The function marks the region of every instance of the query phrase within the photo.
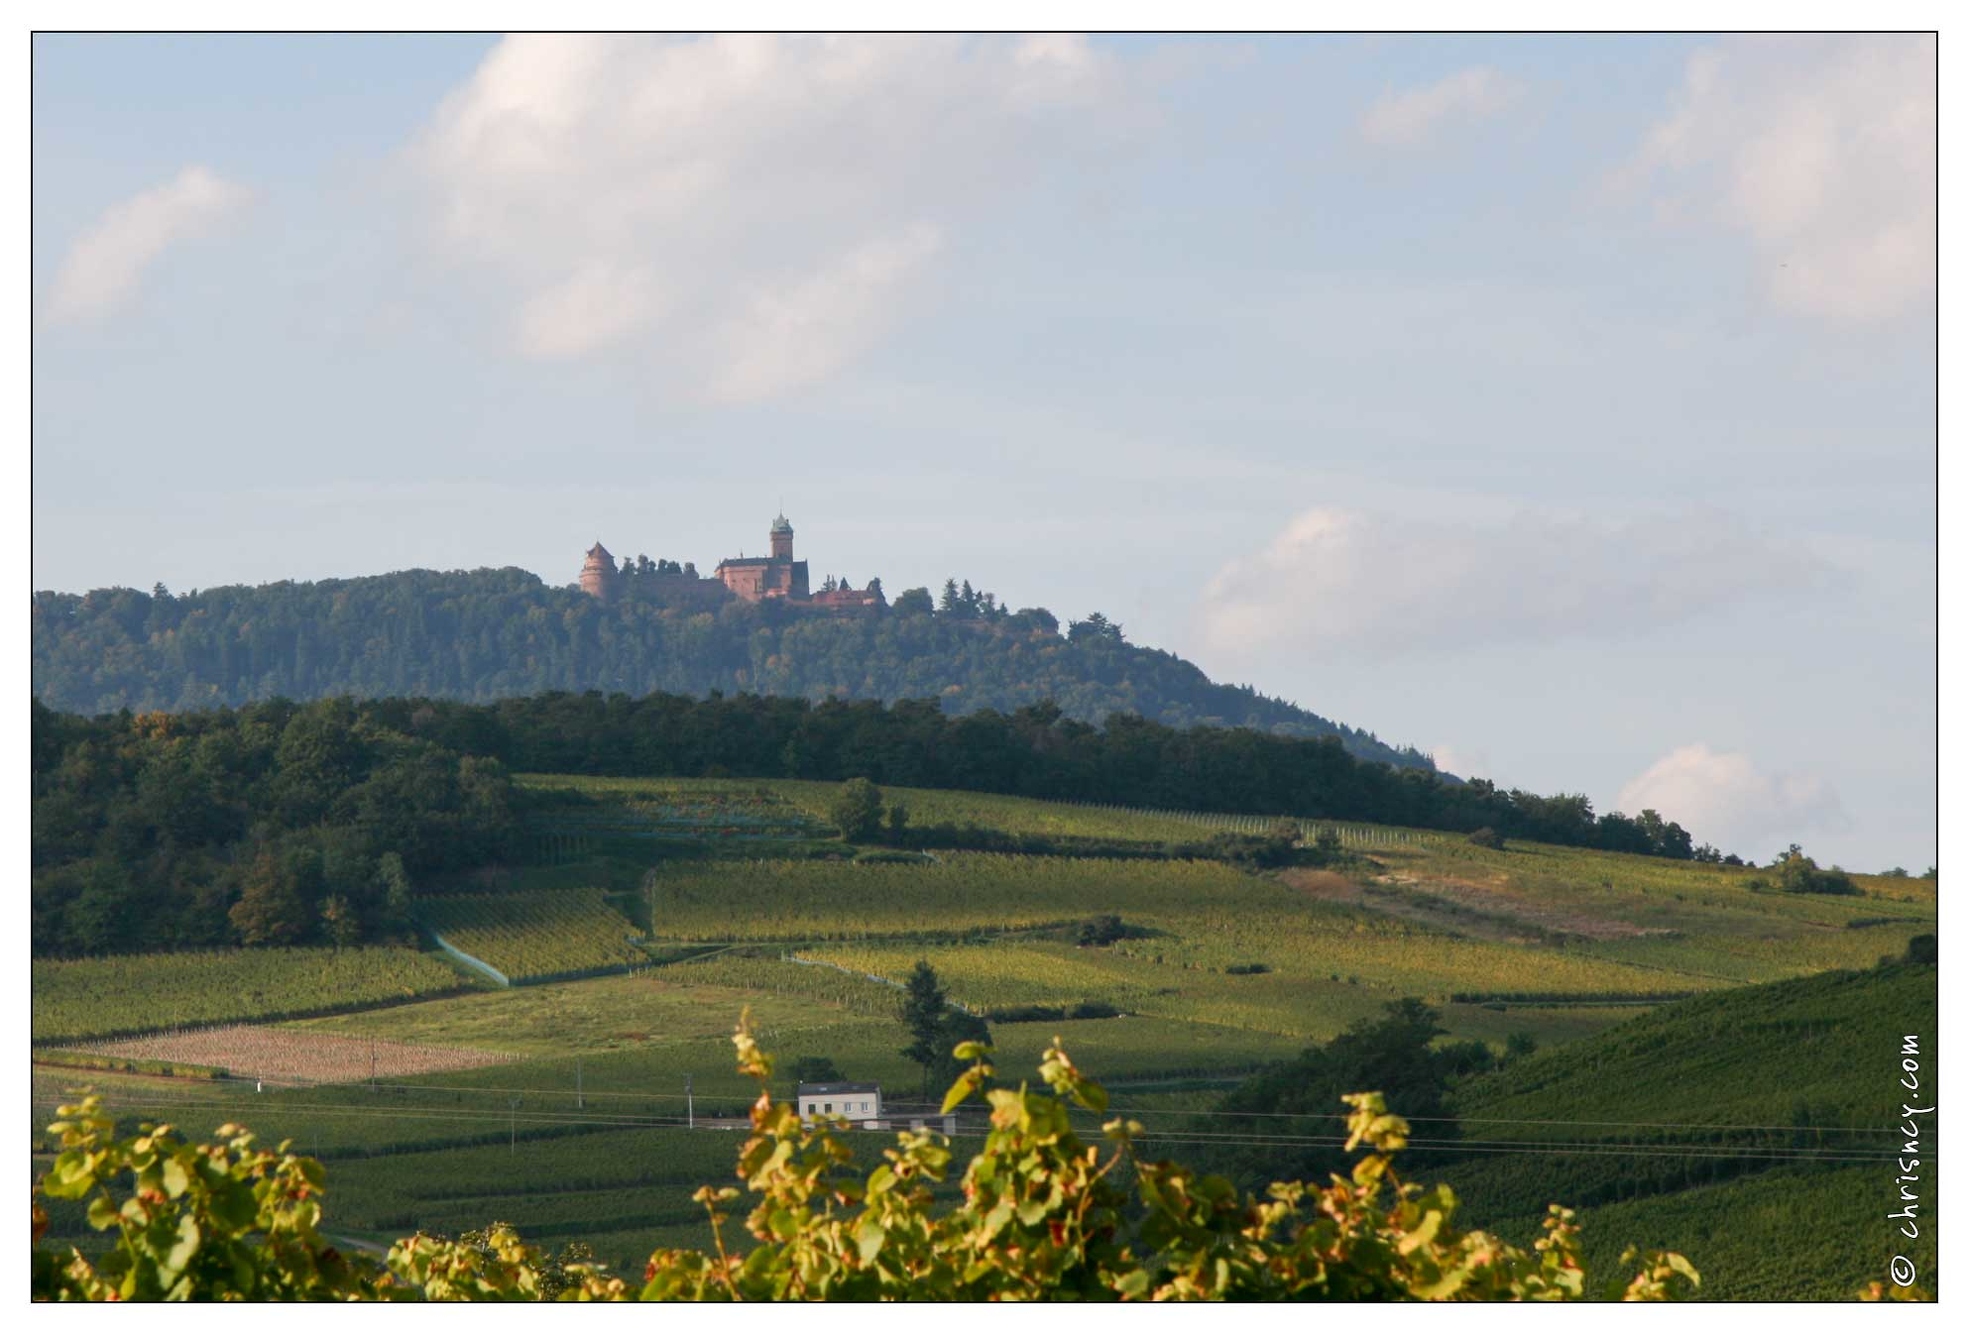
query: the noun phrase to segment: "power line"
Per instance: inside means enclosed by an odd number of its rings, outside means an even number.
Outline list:
[[[1410,1147],[1482,1154],[1513,1154],[1543,1156],[1663,1157],[1811,1162],[1893,1163],[1894,1154],[1835,1149],[1778,1146],[1666,1145],[1647,1146],[1575,1141],[1482,1141],[1411,1137]],[[514,1139],[519,1118],[537,1127],[586,1127],[598,1130],[686,1130],[678,1119],[578,1116],[541,1112],[520,1118],[513,1107],[503,1117],[496,1111],[441,1111],[419,1108],[386,1109],[349,1107],[336,1104],[307,1104],[296,1109],[362,1120],[430,1121],[482,1125],[508,1120]],[[1175,1131],[1160,1133],[1145,1131],[1136,1142],[1197,1147],[1337,1147],[1345,1143],[1345,1136],[1274,1136]],[[233,1103],[190,1101],[174,1104],[180,1108],[233,1109]],[[443,1152],[440,1147],[397,1149],[396,1153]]]
[[[1742,1131],[1780,1131],[1787,1132],[1819,1130],[1859,1133],[1897,1134],[1892,1127],[1844,1126],[1808,1124],[1762,1125],[1757,1124],[1632,1122],[1546,1118],[1542,1119],[1456,1116],[1401,1116],[1407,1122],[1453,1122],[1463,1124],[1586,1126],[1613,1128]],[[1254,1112],[1207,1109],[1184,1111],[1173,1109],[1128,1109],[1110,1108],[1103,1115],[1174,1115],[1212,1117],[1348,1120],[1352,1112]]]
[[[1719,1123],[1637,1122],[1582,1119],[1403,1115],[1402,1119],[1412,1124],[1447,1123],[1489,1125],[1581,1126],[1613,1129],[1748,1132],[1871,1134],[1892,1136],[1900,1133],[1894,1127],[1838,1125],[1817,1123],[1765,1124]],[[1111,1107],[1100,1115],[1200,1118],[1230,1118],[1347,1121],[1352,1112],[1271,1112],[1237,1111],[1214,1108],[1195,1109]],[[379,1092],[418,1092],[556,1097],[570,1095],[567,1088],[383,1083],[372,1087]],[[690,1102],[690,1093],[575,1090],[576,1098]],[[199,1083],[247,1084],[256,1081],[248,1077],[228,1076]],[[325,1089],[356,1087],[348,1084],[307,1083],[290,1086]],[[757,1093],[718,1095],[723,1100],[743,1100],[749,1107]],[[1074,1115],[1095,1115],[1076,1108],[1071,1110]],[[282,1103],[270,1107],[298,1105]]]

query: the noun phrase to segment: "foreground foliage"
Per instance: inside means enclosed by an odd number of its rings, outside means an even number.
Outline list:
[[[713,1251],[661,1250],[651,1256],[639,1288],[566,1251],[550,1260],[502,1223],[458,1241],[419,1234],[399,1241],[381,1262],[341,1253],[321,1232],[325,1175],[318,1161],[261,1146],[239,1125],[221,1126],[215,1144],[192,1144],[164,1125],[121,1139],[96,1097],[62,1111],[60,1156],[35,1187],[32,1292],[38,1300],[343,1299],[521,1300],[1234,1299],[1657,1299],[1684,1295],[1700,1279],[1676,1253],[1623,1254],[1624,1278],[1590,1287],[1570,1210],[1553,1205],[1540,1240],[1527,1251],[1452,1225],[1458,1202],[1448,1189],[1403,1183],[1392,1164],[1409,1131],[1376,1094],[1350,1094],[1347,1149],[1367,1148],[1348,1177],[1273,1184],[1261,1199],[1242,1195],[1227,1181],[1136,1153],[1139,1124],[1117,1117],[1101,1127],[1102,1144],[1081,1139],[1073,1112],[1104,1113],[1107,1095],[1055,1044],[1038,1071],[1046,1089],[992,1087],[986,1047],[965,1043],[954,1054],[972,1064],[945,1097],[946,1111],[982,1092],[991,1109],[989,1135],[962,1177],[962,1204],[933,1216],[931,1184],[946,1180],[952,1162],[947,1140],[933,1132],[904,1133],[865,1180],[844,1174],[853,1154],[831,1128],[804,1124],[792,1106],[771,1100],[772,1063],[743,1024],[736,1038],[740,1069],[761,1086],[737,1169],[746,1189],[704,1187],[696,1194],[712,1220]],[[117,1238],[101,1262],[41,1247],[44,1200],[89,1200],[89,1223]],[[744,1225],[756,1244],[737,1252],[729,1211],[748,1192],[757,1199]]]

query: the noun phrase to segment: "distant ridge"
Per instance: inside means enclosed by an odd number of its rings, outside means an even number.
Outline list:
[[[1134,713],[1169,726],[1239,726],[1286,737],[1336,736],[1353,755],[1405,767],[1433,768],[1427,757],[1249,688],[1212,682],[1197,666],[1172,654],[1126,642],[1119,628],[1097,617],[1064,628],[1043,608],[1009,612],[975,596],[932,610],[930,598],[905,593],[889,606],[850,616],[704,593],[703,581],[632,578],[607,602],[515,567],[466,571],[411,570],[361,578],[214,587],[179,596],[114,587],[80,595],[37,591],[32,600],[32,689],[47,707],[88,715],[127,709],[180,711],[275,698],[422,696],[482,702],[552,690],[705,695],[713,691],[824,699],[938,699],[948,711],[1009,710],[1050,698],[1070,717],[1098,724],[1111,713]]]

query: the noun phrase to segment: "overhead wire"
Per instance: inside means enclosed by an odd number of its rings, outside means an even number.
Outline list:
[[[682,1102],[690,1099],[750,1103],[756,1095],[700,1090],[693,1093],[625,1091],[530,1086],[419,1084],[393,1082],[289,1083],[243,1076],[226,1076],[219,1079],[197,1081],[199,1085],[265,1083],[280,1088],[367,1089],[377,1092],[427,1092],[457,1095],[474,1093],[528,1096]],[[1480,1125],[1572,1126],[1635,1130],[1859,1134],[1895,1135],[1901,1133],[1893,1126],[1863,1126],[1814,1123],[1702,1123],[1551,1118],[1402,1115],[1405,1122]],[[1348,1121],[1349,1112],[1263,1112],[1208,1108],[1194,1109],[1109,1107],[1105,1116],[1151,1116],[1162,1117]],[[1092,1115],[1077,1109],[1069,1109],[1078,1115]]]
[[[1688,1145],[1627,1145],[1597,1141],[1469,1140],[1440,1137],[1410,1137],[1411,1148],[1495,1155],[1653,1157],[1823,1162],[1893,1162],[1895,1155],[1845,1147]],[[418,1107],[368,1108],[336,1104],[289,1104],[287,1109],[354,1120],[429,1122],[498,1126],[523,1122],[530,1127],[588,1128],[598,1130],[684,1130],[684,1118],[575,1115],[543,1111],[451,1110]],[[1337,1147],[1345,1143],[1345,1136],[1281,1136],[1202,1132],[1177,1128],[1166,1131],[1144,1130],[1137,1142],[1196,1147]],[[237,1110],[236,1103],[190,1099],[169,1104],[179,1109]],[[439,1151],[433,1148],[405,1147],[399,1153]],[[387,1146],[379,1156],[392,1156]]]

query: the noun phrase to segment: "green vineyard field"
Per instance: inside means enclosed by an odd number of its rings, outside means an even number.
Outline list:
[[[498,970],[516,984],[630,967],[647,962],[647,955],[632,942],[636,927],[608,904],[603,890],[568,890],[499,894],[426,896],[416,903],[419,923],[456,949]]]
[[[1224,864],[1209,862],[1114,862],[974,853],[946,853],[930,864],[809,862],[681,863],[656,867],[647,881],[653,934],[660,939],[719,941],[768,940],[848,940],[885,935],[957,935],[978,931],[1021,930],[1068,923],[1091,914],[1176,911],[1193,902],[1234,902],[1262,884]]]
[[[31,964],[32,1038],[38,1044],[141,1033],[164,1027],[272,1019],[373,1006],[468,989],[473,983],[440,957],[394,946],[343,949],[263,949],[132,955],[76,960],[34,959]]]

